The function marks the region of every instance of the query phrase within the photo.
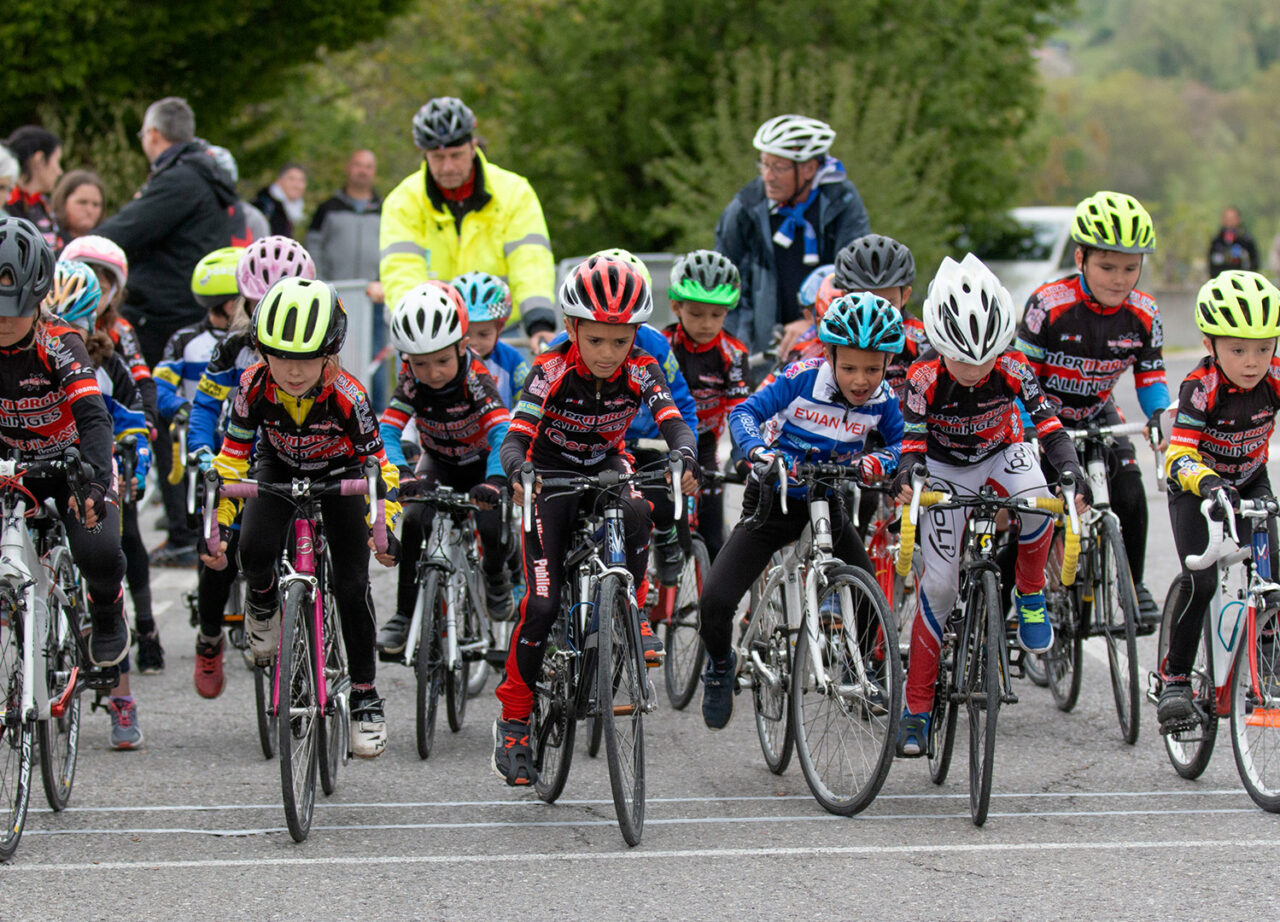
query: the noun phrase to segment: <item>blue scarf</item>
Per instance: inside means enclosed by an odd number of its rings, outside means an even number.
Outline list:
[[[805,250],[803,260],[804,265],[817,265],[819,261],[818,244],[816,230],[805,217],[805,212],[817,196],[820,183],[827,181],[833,176],[844,176],[845,168],[839,160],[828,156],[813,178],[808,196],[804,200],[793,205],[773,204],[772,212],[783,216],[784,220],[774,235],[773,240],[775,244],[787,249],[792,245],[797,228],[803,228]]]

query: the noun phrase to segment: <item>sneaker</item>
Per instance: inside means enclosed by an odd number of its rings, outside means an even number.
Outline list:
[[[270,603],[270,608],[261,608],[251,592],[247,594],[244,624],[246,635],[255,665],[260,666],[270,665],[279,648],[281,616],[279,609],[275,607],[274,602]]]
[[[714,660],[708,655],[707,665],[701,677],[704,687],[702,710],[704,722],[708,728],[715,730],[723,729],[730,721],[733,712],[734,696],[736,689],[736,654],[731,650],[727,657],[718,668]]]
[[[484,589],[486,605],[491,619],[499,621],[510,621],[514,613],[514,601],[512,591],[512,584],[504,570],[495,576],[484,575]]]
[[[399,654],[404,650],[411,622],[411,615],[401,611],[396,611],[394,615],[386,622],[378,632],[375,645],[384,653],[391,654]]]
[[[647,618],[640,618],[640,631],[644,657],[646,666],[650,668],[661,666],[665,657],[665,649],[663,643],[655,634]]]
[[[662,586],[674,586],[678,584],[684,562],[683,553],[673,527],[670,537],[655,538],[654,549],[658,580]]]
[[[92,665],[103,668],[117,665],[123,660],[128,651],[130,643],[130,631],[128,623],[124,618],[122,603],[118,602],[113,606],[104,606],[104,608],[116,608],[115,613],[108,615],[107,626],[102,625],[98,613],[94,614],[89,640],[89,654]],[[91,610],[97,606],[90,602]]]
[[[149,557],[149,564],[154,567],[181,568],[195,568],[198,562],[198,553],[195,545],[174,546],[165,544],[152,551]]]
[[[378,696],[375,689],[361,690],[352,690],[350,701],[350,737],[352,754],[358,757],[368,759],[376,758],[386,749],[387,733],[384,710],[384,700]]]
[[[497,719],[493,726],[494,750],[491,765],[494,772],[510,786],[525,786],[534,784],[537,779],[529,737],[531,724],[527,721]]]
[[[1043,592],[1024,594],[1014,591],[1014,599],[1018,617],[1017,642],[1027,653],[1036,654],[1047,652],[1053,646],[1053,629],[1048,620]]]
[[[1139,582],[1135,586],[1135,592],[1138,604],[1138,627],[1150,630],[1157,629],[1160,625],[1162,614],[1149,589],[1144,583]]]
[[[143,735],[137,720],[137,708],[133,697],[109,697],[108,704],[111,722],[111,727],[109,740],[111,748],[118,750],[129,750],[139,748],[143,741]]]
[[[1163,677],[1163,685],[1157,702],[1157,716],[1162,732],[1168,733],[1172,729],[1192,721],[1197,717],[1193,701],[1193,691],[1188,677],[1184,676]]]
[[[917,758],[926,754],[931,720],[931,712],[925,712],[914,714],[909,711],[904,711],[899,725],[896,743],[896,756],[904,758]]]
[[[139,673],[146,675],[156,675],[164,672],[164,651],[160,641],[158,630],[153,630],[147,634],[138,633],[137,638],[138,645],[137,662]]]
[[[224,688],[223,655],[225,643],[224,636],[220,634],[216,643],[206,643],[201,639],[201,635],[197,634],[195,649],[194,686],[200,696],[207,699],[217,698]]]

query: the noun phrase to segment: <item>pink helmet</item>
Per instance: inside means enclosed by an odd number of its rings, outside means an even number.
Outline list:
[[[95,267],[103,267],[114,277],[117,291],[126,285],[128,273],[128,262],[125,252],[114,241],[99,235],[87,235],[70,240],[59,256],[59,262],[80,261]]]
[[[316,269],[311,256],[301,244],[289,237],[274,235],[253,241],[243,252],[237,265],[236,277],[240,295],[255,302],[260,300],[277,280],[284,278],[316,279]]]

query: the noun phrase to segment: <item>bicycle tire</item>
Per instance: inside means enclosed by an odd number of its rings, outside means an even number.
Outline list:
[[[49,629],[45,644],[49,701],[58,701],[67,689],[74,670],[84,666],[77,635],[81,618],[79,580],[68,549],[62,545],[50,549],[45,563],[64,601],[52,592],[49,599]],[[62,716],[40,720],[37,728],[42,781],[47,803],[57,813],[67,806],[73,786],[78,753],[81,711],[81,700],[78,692],[73,691]]]
[[[571,768],[577,722],[574,712],[576,697],[575,665],[577,661],[569,637],[568,616],[572,606],[562,607],[561,616],[553,627],[534,693],[531,733],[537,777],[534,788],[540,799],[548,803],[554,803],[563,792]]]
[[[350,680],[344,659],[339,618],[329,582],[327,577],[322,585],[324,605],[323,632],[323,656],[326,690],[326,711],[319,723],[319,771],[322,791],[327,796],[332,795],[337,786],[338,772],[348,750],[349,723],[341,703],[349,693]]]
[[[600,581],[598,592],[598,653],[596,679],[596,695],[614,805],[621,833],[628,845],[637,845],[642,837],[645,809],[645,772],[643,727],[644,685],[648,680],[640,652],[639,628],[625,581],[615,574],[606,574]]]
[[[3,717],[0,721],[0,819],[0,861],[7,861],[16,851],[24,829],[30,800],[32,775],[34,765],[35,729],[33,722],[22,719],[21,711],[23,658],[22,653],[22,616],[11,598],[0,599],[0,693],[5,696]]]
[[[1269,698],[1272,704],[1280,695],[1280,646],[1277,642],[1276,631],[1280,626],[1280,611],[1269,609],[1257,615],[1253,632],[1245,640],[1245,646],[1237,656],[1231,686],[1231,725],[1233,752],[1242,783],[1253,800],[1261,809],[1273,813],[1280,812],[1280,709],[1264,706]],[[1264,699],[1259,699],[1254,692],[1255,677]]]
[[[271,702],[272,666],[252,666],[254,676],[255,704],[259,743],[265,759],[270,760],[276,756],[276,722],[270,713]]]
[[[667,694],[673,710],[682,710],[689,704],[697,688],[705,657],[705,648],[699,630],[699,604],[703,583],[710,570],[711,562],[705,542],[700,535],[694,534],[691,538],[692,553],[686,556],[677,587],[673,610],[665,627],[664,640],[666,651],[663,670]]]
[[[430,570],[420,590],[422,618],[418,648],[414,661],[416,681],[415,717],[417,750],[420,758],[425,760],[430,756],[434,741],[440,692],[444,680],[440,648],[440,639],[443,629],[445,615],[444,606],[445,602],[438,571]]]
[[[478,641],[482,638],[492,638],[492,628],[487,609],[487,600],[481,601],[478,605],[476,600],[483,600],[484,596],[472,594],[473,603],[467,610],[467,620],[460,634],[466,642]],[[466,663],[466,694],[468,698],[478,697],[484,690],[491,670],[482,653],[477,653],[476,658]]]
[[[586,747],[587,755],[593,759],[597,758],[601,749],[603,729],[601,719],[597,716],[593,715],[587,719],[587,738]]]
[[[1161,734],[1169,760],[1180,777],[1191,781],[1201,776],[1210,762],[1216,738],[1218,719],[1215,705],[1216,695],[1207,657],[1210,641],[1211,619],[1206,616],[1193,667],[1193,692],[1196,699],[1207,704],[1204,721],[1198,728],[1171,734]],[[1164,663],[1167,653],[1173,613],[1174,595],[1180,577],[1175,577],[1165,597],[1158,640],[1158,667]]]
[[[954,678],[957,673],[959,644],[953,640],[948,647],[945,643],[939,659],[939,667],[931,713],[930,730],[927,748],[930,777],[934,784],[942,785],[947,777],[954,751],[955,736],[959,710],[955,698],[957,683]],[[944,623],[944,632],[948,629]]]
[[[317,711],[317,688],[309,625],[312,601],[309,587],[295,582],[286,589],[281,624],[281,640],[276,679],[279,689],[279,707],[276,719],[282,790],[287,828],[294,841],[301,842],[308,837],[313,814],[319,757],[318,741],[320,717]]]
[[[1137,740],[1140,727],[1140,689],[1138,676],[1137,637],[1138,604],[1127,557],[1117,521],[1108,516],[1103,519],[1097,556],[1098,566],[1094,603],[1106,641],[1110,676],[1118,720],[1124,741],[1132,746]]]
[[[445,668],[443,673],[446,704],[446,717],[451,732],[459,732],[463,725],[469,695],[470,673],[470,665],[463,657],[459,649],[457,665],[452,669]],[[467,626],[474,610],[475,600],[470,597],[470,588],[464,585],[461,589],[462,609],[455,614],[456,645],[460,647],[468,636]]]
[[[970,763],[969,780],[971,816],[975,826],[983,826],[988,814],[994,767],[994,757],[997,720],[1003,692],[1001,652],[1006,640],[1004,624],[1000,611],[998,582],[994,573],[983,571],[971,586],[967,605],[968,649],[965,690],[970,735],[969,758]]]
[[[759,581],[752,587],[750,615],[755,637],[748,654],[755,653],[777,680],[771,683],[751,669],[753,710],[758,739],[766,765],[773,774],[781,775],[789,765],[794,749],[795,735],[790,700],[794,646],[787,613],[782,568],[767,570],[762,587]]]
[[[897,652],[897,633],[881,588],[870,574],[855,568],[842,566],[829,569],[818,595],[820,625],[817,646],[805,630],[797,640],[790,699],[796,751],[806,783],[817,802],[831,814],[850,816],[863,811],[879,793],[893,760],[901,702],[901,664]],[[812,667],[820,659],[829,683],[818,687]]]
[[[1094,569],[1083,560],[1074,586],[1062,586],[1061,571],[1064,547],[1062,533],[1060,529],[1054,535],[1046,568],[1046,610],[1054,631],[1054,641],[1049,651],[1042,655],[1046,681],[1057,708],[1064,712],[1070,713],[1078,703],[1082,679],[1083,655],[1083,631],[1081,626],[1086,623],[1079,586],[1084,582],[1092,580]]]

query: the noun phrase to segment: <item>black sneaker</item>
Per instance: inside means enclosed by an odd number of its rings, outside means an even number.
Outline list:
[[[154,675],[163,673],[165,665],[164,660],[164,651],[160,641],[158,630],[154,630],[149,633],[137,635],[138,648],[137,659],[137,664],[139,672],[146,675]]]
[[[121,609],[114,614],[102,617],[95,613],[88,642],[90,660],[95,667],[103,668],[117,665],[123,660],[128,651],[130,643],[130,629]]]
[[[653,630],[648,618],[642,616],[640,622],[640,631],[645,663],[648,668],[654,668],[662,665],[665,658],[665,648],[662,641]]]
[[[181,568],[195,568],[199,561],[198,553],[195,545],[174,546],[166,543],[152,551],[149,557],[149,564],[154,567]]]
[[[371,759],[381,755],[386,748],[387,736],[384,708],[384,700],[378,696],[376,690],[352,690],[350,701],[350,737],[352,754],[360,758]]]
[[[730,721],[733,711],[736,680],[736,654],[732,650],[718,669],[715,662],[708,656],[707,666],[701,677],[704,687],[704,694],[702,704],[702,712],[706,726],[714,730],[723,729]]]
[[[678,584],[684,562],[682,550],[677,536],[673,535],[668,539],[656,539],[654,545],[654,554],[656,563],[658,579],[661,584],[667,586],[674,586]]]
[[[1193,692],[1188,677],[1166,677],[1158,699],[1157,716],[1162,732],[1168,732],[1172,729],[1179,729],[1196,719],[1196,713],[1193,701]]]
[[[376,640],[376,645],[383,653],[392,654],[401,653],[405,647],[411,622],[411,615],[398,611],[379,629]]]
[[[1135,592],[1138,604],[1138,627],[1148,633],[1154,632],[1160,625],[1162,614],[1148,587],[1140,582],[1135,585]]]
[[[534,784],[537,778],[530,741],[530,725],[528,721],[507,720],[497,719],[494,724],[494,751],[491,763],[494,772],[510,786],[526,786]]]

